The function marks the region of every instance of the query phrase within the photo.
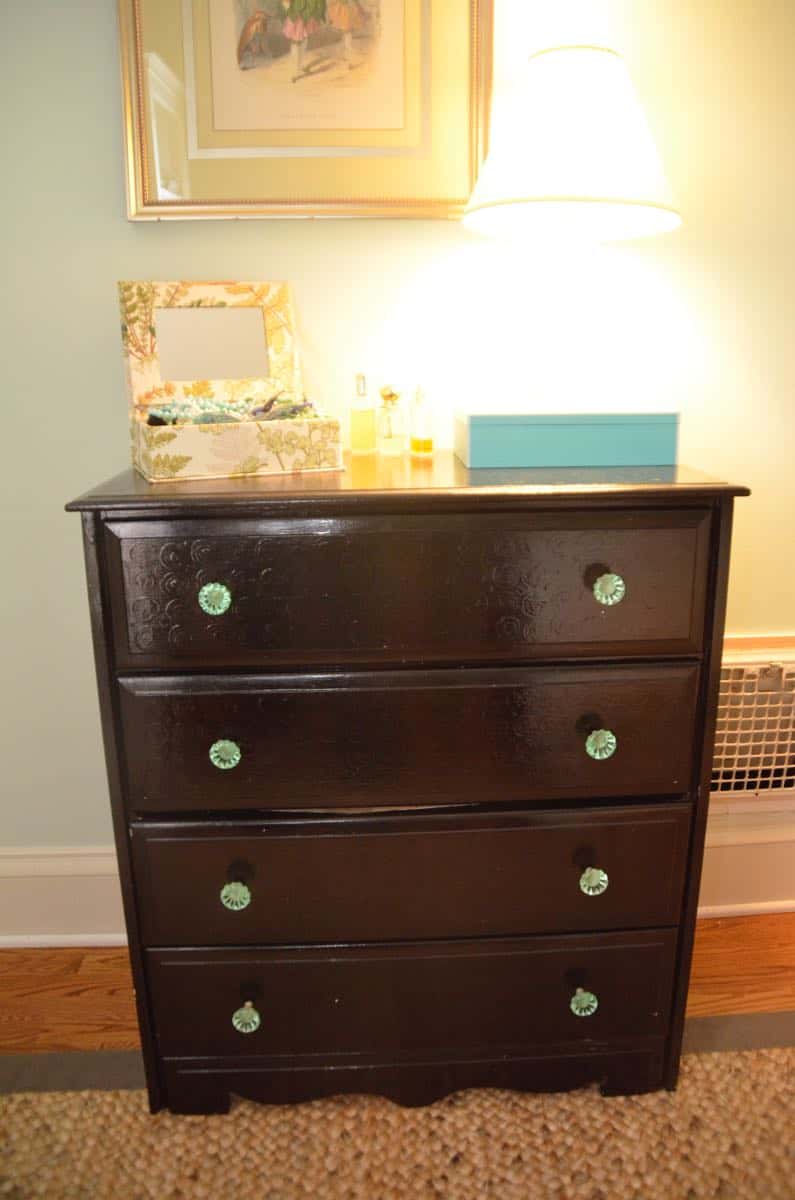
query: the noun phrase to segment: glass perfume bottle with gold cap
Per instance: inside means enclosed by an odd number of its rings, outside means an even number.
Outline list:
[[[400,396],[389,386],[381,388],[381,405],[378,411],[377,434],[377,450],[379,454],[389,456],[397,456],[404,453],[406,440],[404,426],[403,414],[400,407]]]
[[[365,376],[357,373],[356,380],[356,390],[354,400],[350,412],[350,434],[351,454],[356,455],[374,454],[376,447],[376,411],[373,403],[368,396]]]

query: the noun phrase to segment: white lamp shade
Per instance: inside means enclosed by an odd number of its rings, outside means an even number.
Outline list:
[[[522,237],[560,233],[604,241],[642,236],[675,228],[680,222],[665,174],[628,71],[621,57],[610,49],[587,46],[568,46],[542,51],[530,58],[521,85],[492,124],[491,146],[464,215],[464,223],[477,231],[497,236]]]

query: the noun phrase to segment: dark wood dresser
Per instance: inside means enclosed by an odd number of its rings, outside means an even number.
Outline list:
[[[469,1086],[559,1090],[598,1080],[605,1094],[642,1091],[676,1084],[701,864],[725,602],[733,498],[748,491],[677,469],[471,472],[444,454],[431,466],[365,458],[343,473],[155,485],[126,472],[68,506],[82,513],[89,594],[114,825],[151,1105],[185,1113],[225,1110],[231,1093],[280,1103],[343,1092],[377,1092],[414,1105]]]

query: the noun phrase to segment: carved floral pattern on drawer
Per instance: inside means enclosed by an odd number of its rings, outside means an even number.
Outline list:
[[[164,640],[173,650],[179,650],[192,637],[186,625],[187,613],[196,622],[197,597],[201,587],[215,579],[207,562],[214,550],[212,541],[202,538],[166,540],[125,540],[122,544],[122,559],[128,587],[127,602],[130,649],[149,652]],[[224,581],[233,592],[236,603],[245,603],[258,582],[250,564],[261,551],[259,543],[231,542],[225,556]],[[242,641],[244,632],[239,625],[220,624],[211,619],[201,621],[199,636],[211,642],[219,638],[225,641]]]
[[[137,523],[113,525],[111,546],[116,563],[116,602],[121,610],[120,649],[137,666],[141,656],[169,655],[180,661],[209,659],[235,666],[263,662],[414,662],[566,657],[697,653],[703,636],[708,513],[697,510],[646,517],[621,514],[606,531],[574,513],[560,526],[549,527],[552,518],[535,518],[538,528],[516,529],[517,519],[408,517],[400,522],[387,518],[256,523],[256,533],[241,521],[239,536],[213,521],[203,523],[206,534],[217,528],[219,536],[187,537],[192,522],[175,522],[154,538]],[[223,583],[232,593],[232,605],[222,618],[207,620],[196,599],[201,586],[208,582]],[[619,569],[627,589],[621,603],[606,607],[594,598],[593,583],[600,574]]]

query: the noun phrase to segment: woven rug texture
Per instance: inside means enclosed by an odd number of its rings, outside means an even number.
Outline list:
[[[458,1093],[423,1109],[405,1109],[383,1098],[343,1097],[278,1108],[235,1100],[229,1116],[183,1117],[164,1112],[150,1116],[143,1092],[22,1093],[4,1098],[0,1112],[0,1198],[11,1200],[46,1197],[50,1200],[199,1200],[224,1197],[239,1200],[421,1200],[443,1197],[452,1200],[761,1200],[791,1200],[795,1197],[794,1112],[795,1050],[764,1050],[686,1056],[678,1092],[604,1099],[595,1088],[551,1096],[481,1089]]]

